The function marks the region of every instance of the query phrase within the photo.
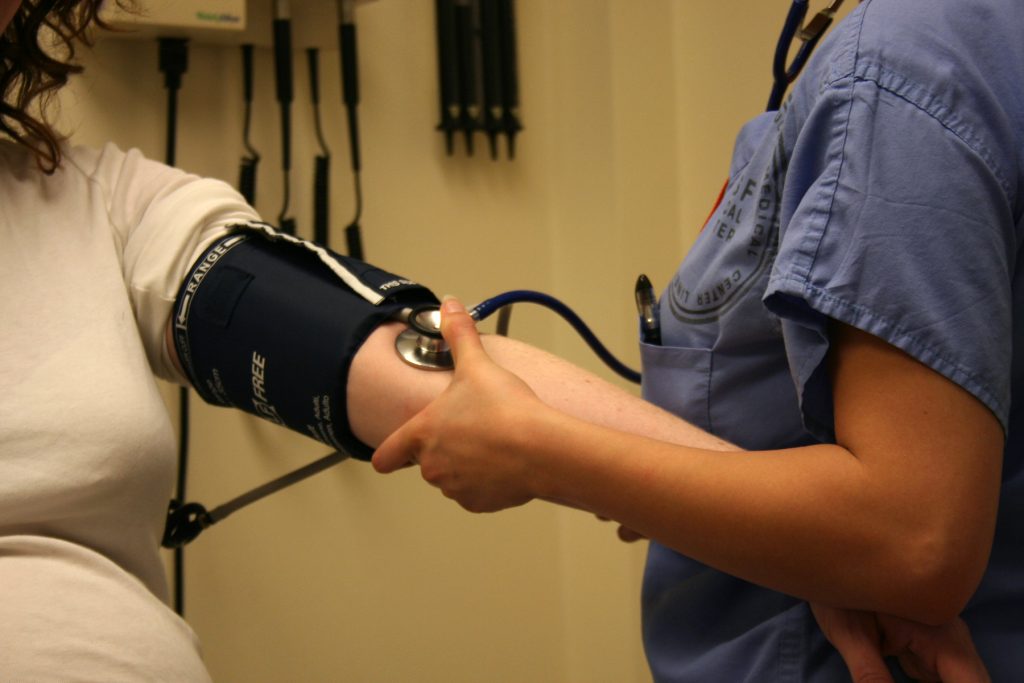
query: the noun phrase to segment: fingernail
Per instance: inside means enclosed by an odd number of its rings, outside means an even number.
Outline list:
[[[446,313],[456,313],[464,311],[464,308],[460,301],[455,297],[450,295],[445,295],[442,300],[441,310]]]

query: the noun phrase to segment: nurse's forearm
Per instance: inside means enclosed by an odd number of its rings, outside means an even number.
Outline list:
[[[840,446],[823,445],[777,451],[724,454],[673,445],[602,428],[579,429],[566,417],[554,416],[557,422],[531,430],[544,435],[521,452],[539,479],[534,483],[538,496],[594,511],[715,568],[757,584],[810,601],[887,614],[936,625],[951,621],[962,609],[979,581],[987,552],[974,549],[978,541],[987,546],[991,535],[985,532],[963,540],[930,519],[931,501],[920,503],[914,493],[888,495],[865,464]],[[964,520],[964,527],[976,529],[974,520]],[[622,457],[625,453],[643,454],[639,457]]]
[[[727,573],[796,597],[866,610],[898,614],[918,620],[934,620],[934,615],[917,603],[923,594],[932,595],[927,586],[913,584],[908,573],[910,552],[899,553],[909,529],[880,509],[857,459],[839,446],[825,445],[774,452],[737,452],[726,455],[599,428],[580,429],[567,418],[552,415],[553,422],[536,430],[547,437],[536,441],[527,457],[545,465],[534,469],[538,478],[535,485],[541,496],[598,512],[665,545]],[[643,454],[639,457],[623,457],[624,453]]]

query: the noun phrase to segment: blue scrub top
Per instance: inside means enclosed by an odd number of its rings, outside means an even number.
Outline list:
[[[1024,220],[1024,15],[1019,0],[868,0],[836,27],[819,48],[782,110],[755,118],[739,134],[724,197],[660,300],[663,347],[643,346],[644,396],[708,431],[749,449],[770,449],[833,440],[832,394],[824,362],[829,346],[828,319],[836,319],[880,337],[965,388],[997,416],[1007,433],[998,523],[989,568],[963,616],[995,681],[1024,680],[1024,334],[1024,269],[1017,269]],[[805,602],[735,579],[652,542],[642,595],[645,649],[656,681],[849,681],[843,662],[820,633]]]

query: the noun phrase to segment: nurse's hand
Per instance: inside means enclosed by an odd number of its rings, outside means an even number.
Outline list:
[[[494,511],[526,503],[534,497],[530,479],[531,469],[524,460],[532,439],[543,438],[538,429],[539,417],[554,411],[539,400],[527,384],[492,361],[483,347],[473,320],[457,300],[447,298],[442,305],[441,330],[452,351],[455,367],[451,383],[438,398],[386,439],[375,452],[371,463],[378,472],[388,473],[411,464],[419,464],[423,478],[468,510],[475,512]]]
[[[942,626],[925,625],[885,615],[829,607],[819,604],[811,604],[812,610],[826,638],[837,648],[848,668],[853,681],[860,683],[889,682],[893,680],[883,660],[884,656],[896,656],[904,672],[914,679],[924,681],[942,681],[946,683],[989,683],[990,679],[986,669],[975,648],[966,624],[960,619]]]
[[[627,543],[632,543],[637,541],[646,539],[646,536],[623,525],[619,524],[617,527],[617,535],[620,540]],[[601,515],[595,515],[600,521],[604,522],[613,521],[606,517]]]

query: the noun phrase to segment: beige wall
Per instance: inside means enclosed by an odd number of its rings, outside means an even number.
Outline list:
[[[444,155],[441,135],[433,131],[437,116],[433,4],[427,0],[379,0],[359,7],[364,173],[364,239],[369,260],[471,302],[511,288],[532,288],[557,294],[579,311],[617,355],[637,366],[632,283],[641,270],[664,288],[725,178],[732,137],[741,121],[764,108],[775,36],[789,2],[785,0],[727,3],[717,0],[522,0],[518,1],[523,132],[515,162]],[[618,544],[612,526],[540,502],[496,515],[471,516],[424,485],[415,469],[381,478],[365,463],[349,462],[245,510],[204,535],[187,551],[187,614],[201,638],[209,665],[217,681],[638,682],[648,680],[639,637],[639,595],[644,547]],[[63,98],[64,116],[79,143],[96,144],[109,139],[163,158],[164,100],[152,40],[103,40],[88,58],[89,71]],[[323,446],[242,415],[194,402],[190,496],[212,506],[326,452]],[[236,47],[195,43],[182,94],[178,165],[235,182],[241,147],[240,57]],[[323,113],[333,158],[333,229],[339,237],[353,210],[336,50],[322,54]],[[262,154],[257,207],[272,221],[280,208],[278,139],[269,48],[257,51],[259,101],[252,131]],[[297,53],[293,208],[302,232],[310,229],[312,145],[304,56]],[[520,307],[513,318],[512,333],[608,375],[572,332],[548,312]],[[298,48],[333,32],[333,1],[293,1]],[[263,25],[269,1],[249,4]]]

